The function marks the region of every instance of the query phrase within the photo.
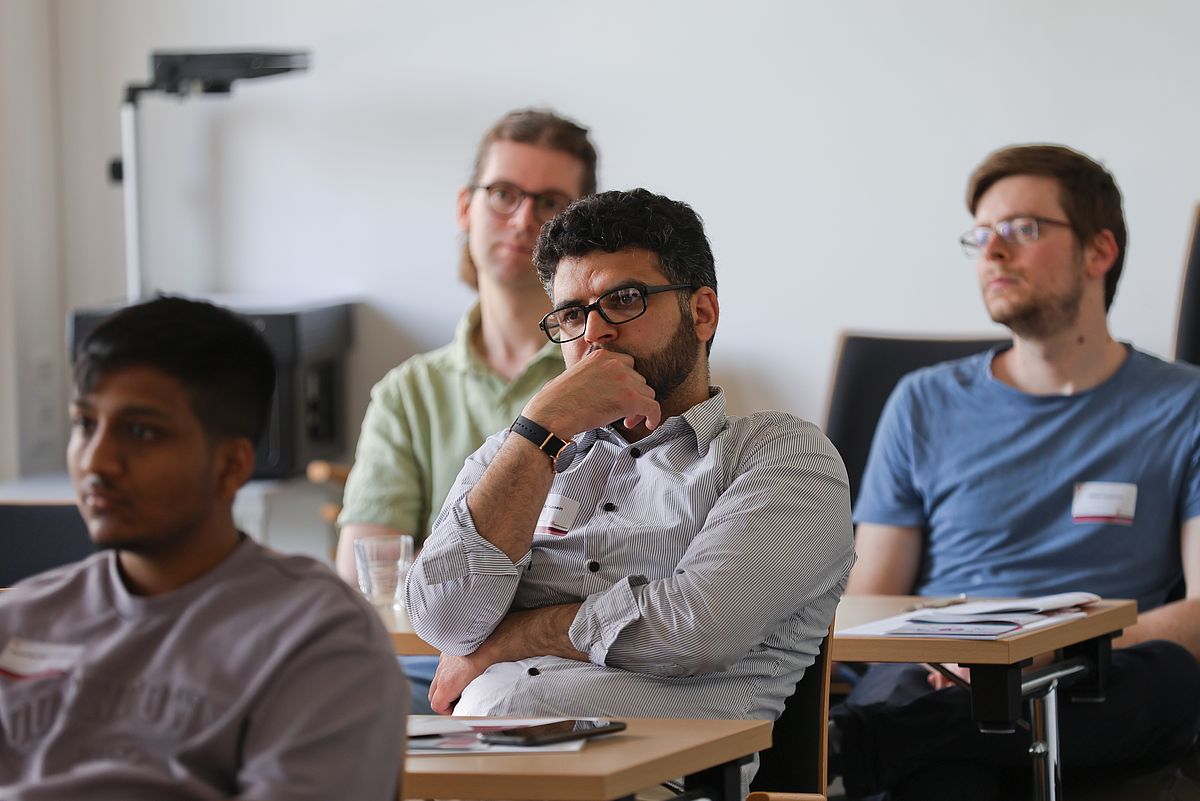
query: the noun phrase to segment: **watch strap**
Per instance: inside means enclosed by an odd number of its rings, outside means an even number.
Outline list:
[[[527,439],[548,455],[552,462],[556,463],[559,456],[567,446],[571,444],[571,440],[564,440],[533,421],[523,416],[518,416],[510,428],[511,431]]]

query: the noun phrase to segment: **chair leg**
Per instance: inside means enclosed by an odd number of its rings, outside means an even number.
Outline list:
[[[1030,699],[1033,734],[1033,741],[1029,750],[1033,760],[1033,782],[1034,796],[1037,801],[1059,801],[1062,797],[1062,781],[1059,757],[1057,682],[1052,682],[1043,693]]]

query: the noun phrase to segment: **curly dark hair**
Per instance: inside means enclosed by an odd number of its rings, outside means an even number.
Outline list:
[[[662,271],[671,283],[689,284],[695,288],[706,286],[717,292],[714,257],[700,217],[688,204],[638,188],[626,191],[608,191],[579,199],[543,226],[534,249],[533,261],[547,294],[553,299],[553,283],[559,262],[564,258],[577,257],[596,251],[611,253],[636,248],[656,253]],[[690,313],[689,299],[681,293],[679,303],[685,313]],[[711,350],[711,338],[706,349]]]
[[[543,226],[534,251],[533,261],[546,291],[552,297],[553,281],[559,262],[564,258],[582,256],[598,250],[610,253],[633,248],[645,249],[657,255],[664,273],[671,282],[717,288],[714,258],[700,218],[689,205],[639,188],[627,191],[610,191],[579,199]]]

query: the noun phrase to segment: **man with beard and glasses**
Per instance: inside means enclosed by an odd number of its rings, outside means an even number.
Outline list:
[[[976,224],[960,241],[973,258],[988,313],[1013,332],[1012,346],[915,372],[899,383],[877,429],[855,513],[858,558],[846,592],[852,594],[1027,596],[1079,590],[1138,601],[1139,621],[1116,639],[1104,704],[1065,703],[1058,707],[1062,765],[1066,773],[1134,773],[1175,759],[1194,742],[1200,711],[1200,416],[1200,369],[1164,362],[1113,338],[1106,323],[1125,255],[1126,229],[1119,190],[1109,172],[1088,157],[1062,146],[1008,147],[989,155],[970,179],[966,201]],[[1029,734],[981,735],[972,722],[967,692],[921,666],[875,665],[835,715],[847,790],[855,796],[887,790],[893,799],[993,798],[1006,784],[1027,779]],[[1184,598],[1170,597],[1185,578]]]
[[[407,582],[406,593],[415,631],[444,653],[430,694],[438,713],[505,715],[603,715],[773,719],[819,649],[853,561],[847,477],[840,456],[815,426],[779,411],[729,417],[722,390],[709,384],[708,352],[718,323],[715,266],[701,221],[688,205],[641,190],[598,194],[575,202],[541,230],[534,260],[554,307],[540,327],[561,348],[568,368],[531,398],[509,429],[492,437],[466,463]]]
[[[275,378],[274,360],[264,340],[249,323],[214,305],[177,298],[161,298],[122,310],[102,323],[84,340],[77,355],[67,462],[81,512],[99,552],[88,559],[28,579],[0,596],[0,794],[7,801],[110,799],[376,799],[394,799],[403,758],[407,688],[383,626],[370,605],[328,569],[308,557],[279,555],[260,546],[235,529],[232,513],[233,498],[252,473],[256,441],[266,424]]]

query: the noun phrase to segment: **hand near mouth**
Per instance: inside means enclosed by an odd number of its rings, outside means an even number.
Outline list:
[[[598,347],[585,355],[581,360],[545,386],[526,406],[523,415],[552,431],[566,437],[622,419],[629,430],[644,422],[648,430],[653,430],[661,421],[661,408],[652,389],[634,367],[634,358],[627,354]]]

